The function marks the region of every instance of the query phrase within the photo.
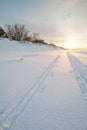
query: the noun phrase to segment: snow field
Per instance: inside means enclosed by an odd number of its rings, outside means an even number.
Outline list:
[[[87,84],[87,64],[86,62],[87,56],[83,54],[68,51],[64,50],[56,50],[45,46],[41,46],[37,45],[37,46],[30,44],[20,44],[16,42],[4,40],[0,40],[0,130],[87,130]]]

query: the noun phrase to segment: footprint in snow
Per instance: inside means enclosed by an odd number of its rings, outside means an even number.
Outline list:
[[[20,60],[23,60],[25,58],[21,57]]]

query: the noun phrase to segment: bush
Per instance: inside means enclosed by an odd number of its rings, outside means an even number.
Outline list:
[[[31,34],[27,37],[26,36],[26,41],[27,41],[40,44],[47,44],[45,40],[41,37],[39,33],[35,33],[35,32]]]
[[[16,25],[5,25],[5,28],[8,39],[9,38],[12,40],[21,41],[25,41],[27,36],[28,36],[28,30],[26,29],[24,25],[14,24]]]
[[[24,25],[16,24],[13,25],[5,25],[4,29],[5,27],[5,31],[1,26],[0,29],[0,37],[7,38],[10,40],[22,41],[20,42],[22,43],[23,42],[27,42],[25,41],[30,42],[37,44],[49,45],[55,47],[57,46],[52,43],[48,43],[43,39],[39,33],[34,33],[36,32],[32,33],[29,34],[29,32],[25,27]]]
[[[4,37],[5,33],[4,29],[1,27],[0,28],[0,37]]]

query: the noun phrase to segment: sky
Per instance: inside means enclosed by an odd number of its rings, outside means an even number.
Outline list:
[[[71,38],[72,40],[72,41],[76,42],[81,45],[86,45],[87,47],[87,0],[0,0],[0,25],[11,24],[17,24],[15,23],[23,24],[28,28],[30,32],[36,32],[41,34],[46,40],[51,41],[59,42],[62,41],[66,41]]]

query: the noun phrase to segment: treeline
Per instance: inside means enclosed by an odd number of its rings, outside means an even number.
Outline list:
[[[30,33],[27,28],[23,25],[17,24],[13,24],[15,25],[6,25],[3,27],[0,26],[0,37],[3,38],[7,38],[11,40],[19,41],[28,42],[37,43],[46,44],[44,45],[48,44],[41,36],[39,33],[35,33],[34,31],[34,33]],[[56,46],[54,44],[50,43],[48,43],[52,46]]]
[[[5,38],[9,38],[10,40],[21,41],[26,41],[38,43],[39,42],[44,43],[45,41],[46,40],[42,39],[39,33],[31,33],[26,29],[24,25],[16,24],[12,25],[5,25],[4,28],[0,26],[0,37]]]

